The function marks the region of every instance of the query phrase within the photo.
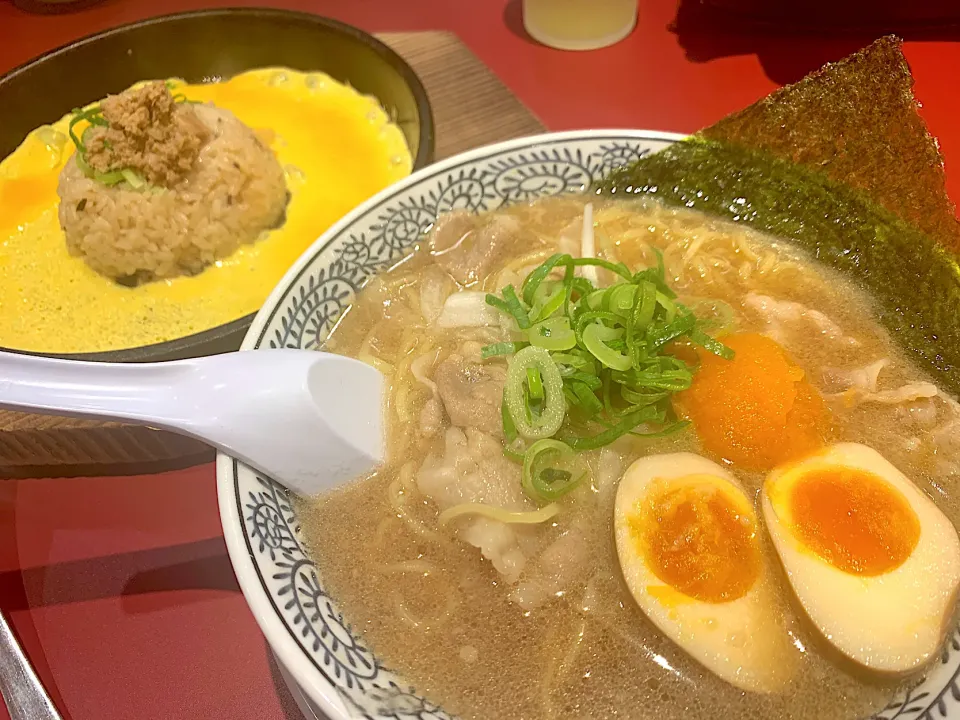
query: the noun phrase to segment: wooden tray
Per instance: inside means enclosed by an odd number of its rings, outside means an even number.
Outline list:
[[[212,460],[214,456],[212,449],[195,440],[148,428],[0,411],[0,477],[72,476],[98,474],[135,474],[161,471]],[[378,36],[405,58],[419,75],[431,99],[436,125],[436,159],[442,159],[474,147],[544,131],[543,125],[454,34],[431,30],[430,32],[386,33]]]

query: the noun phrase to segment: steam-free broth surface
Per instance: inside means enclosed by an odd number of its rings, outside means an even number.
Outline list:
[[[718,678],[669,639],[641,612],[624,583],[614,541],[613,506],[619,478],[634,459],[655,453],[690,451],[715,460],[691,427],[664,438],[647,439],[626,435],[607,447],[586,452],[590,480],[559,501],[561,513],[544,524],[512,525],[506,537],[494,520],[438,522],[440,506],[477,498],[519,509],[511,483],[519,484],[520,468],[503,454],[499,426],[504,358],[480,359],[480,347],[505,340],[503,326],[446,327],[442,309],[451,292],[493,291],[520,280],[556,250],[578,255],[585,204],[592,201],[597,255],[635,270],[656,265],[655,247],[663,253],[667,282],[699,317],[715,315],[720,332],[758,333],[777,341],[823,400],[829,417],[823,440],[860,442],[878,450],[930,496],[955,525],[960,512],[953,491],[960,469],[951,431],[958,427],[955,402],[932,387],[876,322],[869,297],[780,242],[687,210],[667,209],[652,201],[607,201],[576,196],[541,200],[505,209],[483,227],[461,232],[453,222],[439,221],[435,233],[452,233],[454,245],[472,233],[489,232],[483,256],[467,256],[475,272],[454,280],[439,237],[369,285],[332,334],[327,348],[374,363],[390,377],[388,464],[377,473],[300,508],[301,527],[328,589],[356,631],[383,661],[441,707],[464,718],[784,718],[855,719],[880,710],[907,678],[887,679],[855,667],[820,637],[793,597],[769,540],[760,532],[763,559],[774,572],[776,611],[782,621],[798,671],[784,692],[748,693]],[[757,499],[765,472],[731,467],[750,497]],[[601,269],[596,281],[610,283]]]

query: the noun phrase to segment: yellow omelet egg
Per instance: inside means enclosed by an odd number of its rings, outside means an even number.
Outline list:
[[[846,656],[877,671],[902,672],[917,668],[937,652],[950,616],[960,578],[960,545],[955,528],[929,498],[876,451],[861,444],[840,443],[771,472],[763,486],[763,513],[772,540],[800,603],[824,637]]]
[[[662,632],[719,677],[742,689],[757,692],[781,691],[795,674],[797,652],[781,621],[771,570],[762,550],[757,517],[752,504],[735,478],[720,465],[692,453],[678,453],[640,458],[628,468],[619,485],[615,509],[615,531],[617,551],[624,578],[637,604]]]
[[[15,152],[0,162],[0,346],[32,351],[62,353],[106,351],[157,343],[199,332],[256,312],[288,268],[322,232],[356,205],[411,172],[412,159],[402,133],[375,100],[322,74],[270,68],[246,72],[223,82],[193,85],[171,80],[172,90],[192,102],[211,103],[234,114],[268,145],[283,169],[289,197],[284,224],[196,274],[126,287],[92,270],[81,258],[70,256],[58,219],[58,176],[75,150],[67,135],[71,116],[32,132]]]

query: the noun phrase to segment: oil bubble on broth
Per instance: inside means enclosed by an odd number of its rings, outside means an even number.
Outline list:
[[[613,510],[618,480],[633,460],[650,454],[686,451],[707,455],[691,428],[665,438],[622,437],[609,446],[584,452],[591,478],[561,500],[561,513],[544,524],[499,526],[495,521],[439,524],[439,508],[476,499],[518,512],[532,508],[520,490],[520,468],[504,456],[499,427],[503,358],[481,361],[480,348],[505,340],[503,327],[488,322],[442,329],[435,320],[446,296],[461,289],[442,268],[448,260],[425,243],[411,257],[369,284],[329,338],[327,348],[375,364],[389,376],[388,463],[372,475],[299,507],[303,533],[330,592],[354,627],[381,660],[433,701],[462,718],[714,718],[725,713],[735,717],[852,720],[878,712],[909,679],[873,676],[839,657],[797,606],[768,539],[761,533],[762,553],[775,571],[775,610],[789,638],[798,670],[786,691],[763,694],[743,691],[719,679],[666,638],[638,608],[624,582],[614,543]],[[502,209],[487,253],[472,259],[481,270],[466,291],[492,291],[516,284],[555,251],[577,254],[585,203],[592,200],[598,256],[636,270],[654,266],[661,251],[669,285],[689,305],[716,301],[732,311],[736,331],[764,334],[780,344],[823,398],[831,413],[830,439],[863,443],[880,450],[956,523],[960,512],[953,489],[960,475],[960,450],[951,439],[959,425],[956,402],[941,393],[930,394],[926,379],[878,324],[872,300],[846,280],[818,266],[785,243],[686,209],[670,209],[651,201],[610,201],[567,196]],[[749,499],[756,503],[764,473],[734,469]],[[879,375],[869,366],[883,360]]]

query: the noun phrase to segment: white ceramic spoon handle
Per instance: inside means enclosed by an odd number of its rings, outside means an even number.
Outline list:
[[[232,353],[166,363],[116,364],[82,362],[0,352],[0,408],[141,424],[198,438],[304,494],[312,494],[366,473],[383,459],[382,408],[383,378],[377,370],[356,360],[332,354],[302,350],[287,349]],[[317,472],[322,463],[325,473]]]
[[[190,361],[142,365],[84,362],[0,352],[0,408],[105,420],[122,420],[158,424],[172,429],[183,428],[183,413],[170,413],[172,404],[189,382],[193,367]]]

